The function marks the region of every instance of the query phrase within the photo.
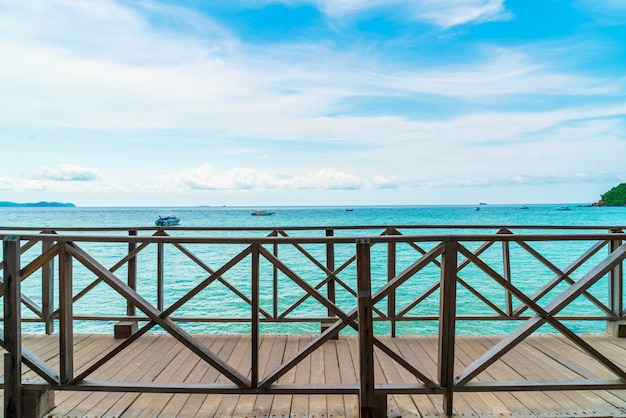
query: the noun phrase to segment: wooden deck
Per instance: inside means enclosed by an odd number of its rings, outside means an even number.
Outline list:
[[[324,418],[357,416],[357,395],[232,395],[78,392],[56,391],[56,406],[46,417],[309,417]],[[455,393],[455,415],[461,417],[573,417],[626,416],[626,390],[596,391]],[[99,369],[90,379],[110,381],[215,383],[225,381],[222,376],[170,336],[154,334],[144,336],[125,351],[123,356]],[[609,377],[611,373],[561,336],[536,335],[529,338],[478,376],[480,381],[592,379]],[[358,342],[356,337],[341,336],[338,340],[328,341],[294,369],[279,379],[278,383],[356,383],[358,371]],[[268,373],[311,340],[311,336],[264,335],[261,341],[259,354],[261,374]],[[207,336],[197,338],[204,344],[245,375],[250,366],[250,336],[229,335]],[[421,363],[432,377],[436,376],[437,337],[380,337],[412,362]],[[388,408],[390,416],[415,417],[443,416],[442,395],[389,395]],[[76,334],[74,367],[78,372],[120,341],[109,335]],[[497,337],[457,337],[456,363],[458,368],[477,358],[497,341]],[[378,352],[375,360],[376,383],[412,383],[416,379],[386,356]],[[24,336],[24,345],[54,367],[58,367],[58,335],[54,336]],[[585,337],[591,344],[622,367],[626,367],[626,340],[599,335]],[[26,370],[24,378],[33,377],[33,372]]]

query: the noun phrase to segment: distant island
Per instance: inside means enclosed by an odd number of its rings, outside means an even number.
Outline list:
[[[626,206],[626,183],[622,183],[614,187],[602,195],[600,200],[591,206]]]
[[[45,201],[30,203],[19,203],[4,201],[0,201],[0,207],[77,207],[73,203],[51,202],[45,202]]]

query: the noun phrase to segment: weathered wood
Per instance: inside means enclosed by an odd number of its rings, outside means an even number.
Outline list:
[[[17,235],[3,238],[3,274],[4,296],[4,347],[8,352],[4,354],[4,417],[9,418],[22,418],[22,370],[21,366],[22,356],[21,311],[21,303],[20,250],[20,239]]]
[[[78,248],[73,246],[67,246],[68,250],[77,258],[89,269],[96,274],[102,277],[105,282],[150,317],[153,322],[161,326],[199,356],[212,365],[217,368],[239,386],[244,387],[249,386],[249,381],[237,371],[217,358],[209,351],[181,328],[172,321],[159,315],[163,314],[155,308],[136,292],[131,289],[94,259]]]
[[[370,243],[369,239],[358,238],[356,242],[357,252],[357,274],[358,308],[359,362],[359,413],[360,417],[372,417],[379,418],[386,417],[387,409],[387,399],[385,395],[378,393],[375,389],[374,362],[374,332],[372,316],[372,305],[370,254]]]
[[[622,245],[594,267],[583,277],[551,302],[543,309],[516,288],[506,281],[488,266],[478,259],[473,259],[477,266],[487,273],[502,286],[508,289],[524,303],[538,314],[528,320],[514,332],[482,356],[470,367],[456,377],[455,381],[458,386],[463,385],[540,327],[543,323],[548,322],[569,338],[573,340],[615,373],[623,378],[626,374],[621,369],[590,346],[555,319],[554,315],[583,293],[601,277],[609,271],[626,256],[626,245]],[[461,251],[469,258],[473,258],[473,254],[460,246]]]
[[[50,259],[42,268],[42,315],[45,325],[45,332],[49,335],[54,332],[54,322],[51,314],[54,309],[54,259]],[[48,241],[42,241],[42,253],[44,253],[52,248],[54,244]]]
[[[327,343],[318,354],[285,375],[271,391],[252,402],[251,395],[239,396],[244,392],[222,376],[218,383],[219,372],[190,355],[172,336],[148,334],[131,347],[121,360],[97,371],[94,378],[72,392],[67,387],[56,394],[59,402],[49,417],[81,416],[119,416],[124,411],[129,411],[128,416],[139,416],[142,385],[152,394],[153,404],[163,417],[215,416],[221,403],[220,413],[243,412],[243,404],[251,407],[246,416],[266,416],[268,401],[274,396],[271,412],[287,411],[283,407],[289,404],[289,416],[321,416],[322,410],[311,409],[318,405],[327,415],[333,409],[330,396],[338,385],[331,383],[338,361],[342,384],[357,393],[355,370],[358,366],[357,338],[351,336]],[[626,388],[618,389],[615,380],[607,388],[612,391],[586,389],[581,385],[565,387],[578,392],[543,391],[537,379],[559,378],[567,375],[551,367],[547,360],[571,355],[573,344],[563,337],[551,335],[530,336],[530,341],[550,348],[559,355],[548,357],[549,351],[529,362],[532,344],[523,343],[521,352],[514,351],[479,377],[470,387],[455,394],[454,413],[459,416],[491,416],[486,411],[496,411],[506,416],[532,417],[540,416],[595,416],[625,415],[618,405],[626,405]],[[442,415],[440,395],[414,394],[407,397],[415,387],[415,378],[379,352],[375,357],[376,389],[390,396],[390,412],[394,406],[405,416],[426,416]],[[250,336],[198,336],[202,343],[237,367],[249,368]],[[411,361],[418,359],[429,364],[426,369],[436,374],[437,340],[431,336],[399,337],[392,339],[384,337],[383,342],[392,344]],[[306,345],[311,336],[277,336],[264,336],[261,348],[263,358],[260,363],[267,370],[272,368],[269,362],[276,362],[298,349],[297,344],[289,350],[283,349],[285,340]],[[457,337],[457,358],[462,368],[494,344],[483,337]],[[113,336],[95,335],[76,340],[76,366],[81,369],[84,362],[101,350],[94,342],[103,341],[107,347],[114,342]],[[624,347],[610,342],[615,340],[607,336],[593,336],[594,346],[606,342],[605,353],[613,358],[622,356]],[[603,371],[604,367],[578,360],[584,352],[578,350],[574,360],[598,372]],[[27,342],[39,356],[50,344],[32,344],[28,335]],[[320,373],[311,374],[312,361],[322,364]],[[303,379],[296,384],[287,380],[302,372]],[[110,382],[103,388],[108,392],[91,392],[99,389],[98,382]],[[178,397],[195,397],[193,402],[177,402]],[[274,410],[274,404],[280,396],[283,408]],[[354,404],[350,400],[345,407],[348,413],[353,411]],[[603,381],[590,375],[589,385]],[[41,388],[28,382],[24,388],[34,389]],[[122,387],[115,382],[138,382]],[[567,383],[572,381],[560,379],[549,384]],[[220,391],[218,385],[228,384],[227,391]],[[172,361],[181,366],[175,367],[166,368]],[[307,402],[311,394],[315,394],[313,403]],[[355,395],[344,395],[344,399],[353,399]],[[312,380],[320,382],[311,388]],[[46,341],[40,336],[35,341]],[[396,381],[391,376],[403,377]],[[507,385],[515,386],[509,392]],[[189,378],[192,374],[203,377]],[[308,368],[299,370],[306,363]],[[526,378],[536,379],[529,383]],[[355,350],[346,350],[351,345]],[[329,344],[338,348],[327,348]]]
[[[623,292],[623,264],[618,264],[609,272],[609,306],[612,313],[619,318],[624,319]],[[622,325],[612,324],[611,327],[611,333],[620,338],[626,338],[626,324],[622,323]],[[609,252],[615,252],[622,244],[622,240],[611,240],[609,246]],[[620,233],[624,231],[618,229],[611,232],[615,233]]]
[[[451,415],[453,411],[454,372],[455,342],[456,290],[456,285],[458,266],[458,242],[444,242],[445,249],[442,258],[440,293],[439,349],[439,362],[438,377],[440,385],[445,388],[444,399],[444,409],[447,415]]]
[[[136,321],[118,321],[114,326],[114,339],[125,339],[130,338],[133,334],[137,332],[138,328],[138,325]]]
[[[68,244],[60,246],[59,257],[59,298],[60,312],[59,329],[60,369],[60,382],[63,384],[70,382],[73,378],[74,369],[73,358],[73,313],[72,282],[73,277],[72,256],[67,250]]]
[[[127,280],[128,286],[132,289],[137,290],[137,260],[136,255],[130,258],[127,263]],[[127,301],[127,315],[131,316],[135,315],[136,311],[134,305]],[[137,242],[128,242],[128,254],[133,254],[137,246]],[[129,236],[137,236],[138,232],[137,230],[129,230]]]
[[[258,387],[260,377],[259,372],[259,345],[260,341],[259,316],[259,292],[260,288],[259,261],[259,250],[260,246],[257,244],[252,244],[251,263],[251,320],[251,368],[250,384],[252,388]]]

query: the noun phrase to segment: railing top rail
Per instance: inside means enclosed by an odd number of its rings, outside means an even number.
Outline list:
[[[177,231],[252,231],[258,232],[279,230],[290,231],[356,230],[390,229],[413,229],[417,230],[432,229],[489,229],[544,230],[582,230],[586,231],[597,230],[626,230],[626,225],[508,225],[492,224],[486,225],[464,224],[403,224],[399,225],[391,224],[383,224],[381,225],[328,225],[306,226],[291,225],[261,226],[169,226],[165,227],[147,226],[94,227],[16,226],[0,226],[0,231],[44,231],[67,232],[105,232],[138,231],[156,231],[160,230]]]
[[[142,243],[159,242],[163,243],[212,244],[285,244],[293,243],[306,244],[354,243],[358,239],[367,239],[371,243],[404,242],[475,242],[556,241],[587,241],[610,240],[626,240],[626,233],[546,234],[438,234],[416,235],[331,236],[307,237],[300,236],[294,237],[262,237],[252,236],[230,237],[198,236],[140,236],[118,235],[71,235],[49,234],[0,234],[0,239],[10,236],[19,236],[22,240],[68,242],[95,242]]]

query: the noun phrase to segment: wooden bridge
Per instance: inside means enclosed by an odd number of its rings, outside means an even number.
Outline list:
[[[623,227],[369,226],[309,228],[150,228],[52,229],[6,228],[3,238],[4,416],[327,416],[626,416],[626,372],[623,298],[623,261],[626,256]],[[608,333],[598,332],[597,323],[606,324]]]

